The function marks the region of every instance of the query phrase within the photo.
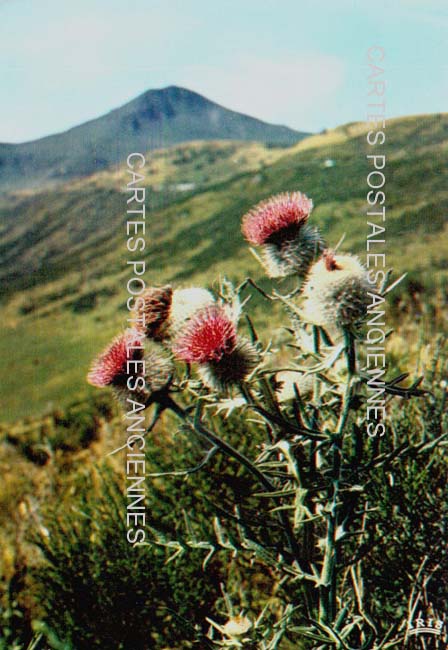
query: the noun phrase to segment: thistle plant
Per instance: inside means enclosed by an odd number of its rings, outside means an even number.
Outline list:
[[[224,280],[215,296],[208,289],[161,287],[145,291],[136,310],[134,328],[115,341],[94,363],[88,379],[96,386],[112,385],[126,409],[126,400],[140,399],[151,414],[148,434],[168,410],[179,420],[182,432],[202,439],[206,454],[199,465],[184,472],[205,471],[214,454],[222,454],[249,476],[252,488],[246,502],[220,511],[211,523],[212,533],[204,539],[194,525],[194,512],[179,539],[169,539],[154,527],[151,544],[167,548],[175,557],[190,547],[204,551],[204,568],[218,551],[256,562],[278,581],[285,598],[274,616],[268,607],[254,617],[229,606],[221,621],[209,616],[210,629],[203,637],[203,647],[253,648],[261,650],[294,647],[385,650],[405,640],[406,617],[375,612],[375,590],[368,588],[372,580],[372,548],[381,542],[378,512],[384,504],[375,503],[379,482],[419,459],[420,466],[431,462],[448,434],[440,430],[398,432],[393,417],[395,402],[412,398],[436,400],[421,387],[422,377],[405,386],[408,375],[391,376],[386,367],[386,379],[377,388],[384,398],[386,416],[382,421],[384,435],[368,436],[369,375],[364,341],[372,295],[380,302],[399,284],[387,273],[380,287],[370,283],[367,270],[356,256],[328,249],[318,229],[308,224],[313,202],[304,195],[298,192],[272,197],[243,216],[242,233],[251,244],[262,247],[262,263],[271,277],[292,276],[296,286],[286,294],[275,288],[268,294],[248,278],[236,287]],[[248,313],[248,299],[252,291],[259,291],[268,309],[278,302],[284,310],[285,340],[283,347],[261,341]],[[140,388],[132,396],[125,370],[125,358],[146,360],[137,374]],[[236,445],[223,434],[227,419],[240,417],[242,445]],[[245,439],[245,421],[255,422],[261,434],[257,442]],[[412,576],[400,586],[404,610],[413,585]],[[126,344],[133,343],[137,332],[141,347]]]
[[[312,201],[305,195],[299,192],[279,194],[263,201],[249,211],[242,219],[242,232],[247,241],[255,246],[260,246],[262,250],[262,263],[268,275],[273,278],[295,275],[305,277],[313,260],[324,250],[324,242],[317,228],[311,227],[307,223],[313,207]]]

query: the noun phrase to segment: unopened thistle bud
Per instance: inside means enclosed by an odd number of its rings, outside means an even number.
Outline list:
[[[255,348],[248,341],[238,338],[235,323],[229,316],[225,308],[217,305],[213,305],[198,311],[185,326],[173,346],[175,356],[179,359],[189,363],[199,363],[199,373],[204,383],[211,388],[224,391],[230,387],[244,381],[257,364],[259,360],[259,356]]]
[[[132,329],[128,329],[114,339],[110,345],[95,359],[86,380],[92,385],[98,387],[111,386],[114,390],[115,396],[124,404],[129,399],[148,405],[162,391],[167,390],[172,380],[174,367],[171,360],[158,351],[152,350],[146,352],[142,344],[142,334]]]
[[[132,314],[132,322],[134,326],[138,331],[143,333],[148,338],[158,341],[164,340],[167,336],[168,325],[173,295],[173,290],[171,286],[167,285],[162,287],[151,287],[146,289],[136,300],[136,306]]]
[[[313,206],[312,201],[300,192],[293,192],[276,195],[258,204],[243,217],[242,224],[242,232],[248,242],[256,246],[262,246],[262,260],[267,273],[271,277],[283,277],[294,274],[303,278],[306,274],[313,261],[317,258],[324,248],[322,237],[317,229],[309,226],[307,222]]]
[[[373,290],[369,283],[367,271],[356,256],[350,255],[337,255],[330,251],[326,251],[320,260],[312,266],[302,293],[304,300],[302,314],[305,319],[314,324],[324,326],[335,326],[340,327],[358,324],[366,315],[369,302],[368,292]]]

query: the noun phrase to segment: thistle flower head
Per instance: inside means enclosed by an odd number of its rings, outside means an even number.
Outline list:
[[[137,300],[132,316],[132,321],[136,329],[148,338],[156,341],[163,342],[173,337],[186,322],[199,310],[214,303],[214,296],[205,289],[196,287],[183,289],[173,289],[169,284],[161,287],[148,287]]]
[[[189,363],[194,362],[201,363],[219,361],[224,355],[229,353],[235,348],[237,341],[236,328],[235,324],[229,317],[224,308],[217,305],[212,305],[196,312],[185,326],[180,335],[174,343],[174,353],[179,359]]]
[[[278,194],[258,204],[243,217],[242,224],[242,233],[251,244],[262,246],[262,263],[269,277],[275,278],[284,277],[295,274],[301,278],[305,277],[312,263],[322,252],[324,248],[324,242],[317,228],[306,225],[313,206],[312,201],[300,192]]]
[[[110,385],[122,385],[126,383],[127,373],[127,362],[131,359],[142,358],[144,351],[142,345],[142,336],[135,329],[127,329],[122,334],[118,335],[100,355],[95,360],[92,365],[87,377],[87,381],[92,385],[98,387],[104,387]]]
[[[176,289],[173,293],[171,305],[170,317],[172,332],[175,335],[180,328],[197,312],[214,304],[215,300],[212,294],[207,289],[196,287],[190,287],[192,288]]]
[[[168,390],[172,382],[174,371],[173,361],[159,350],[155,348],[145,353],[141,365],[137,368],[132,368],[130,373],[126,377],[126,381],[120,384],[113,386],[115,396],[125,409],[128,405],[128,399],[147,406],[157,399],[157,395]]]
[[[171,359],[163,354],[158,350],[153,349],[149,351],[144,357],[145,363],[145,368],[146,390],[152,395],[166,389],[171,384],[174,372],[174,365]]]
[[[247,241],[254,245],[262,245],[268,243],[277,243],[285,238],[291,239],[306,222],[312,210],[313,202],[300,192],[279,194],[259,203],[244,216],[242,222],[242,232]]]
[[[137,301],[133,316],[135,320],[135,326],[137,330],[143,332],[147,337],[156,340],[163,340],[167,335],[167,328],[173,296],[173,290],[171,286],[167,285],[160,287],[151,287],[146,289]]]
[[[309,321],[315,324],[325,326],[344,326],[358,323],[365,316],[369,302],[368,292],[373,290],[369,283],[367,271],[356,256],[350,255],[338,255],[331,251],[326,251],[320,260],[312,266],[302,293],[304,299],[303,316]]]
[[[268,243],[262,246],[262,262],[268,276],[272,278],[276,278],[285,277],[294,274],[303,279],[306,276],[313,261],[317,259],[324,248],[324,242],[317,228],[305,224],[292,239],[285,235],[285,239],[280,243]]]
[[[153,344],[154,348],[146,352],[142,345],[142,333],[132,329],[127,329],[113,340],[111,344],[101,353],[93,363],[87,379],[90,384],[97,387],[111,386],[117,399],[125,406],[129,399],[147,405],[151,402],[156,394],[168,389],[172,381],[174,369],[171,359],[166,356]]]
[[[239,339],[236,344],[233,350],[225,354],[217,361],[210,361],[199,366],[199,374],[204,384],[210,388],[223,393],[233,386],[237,385],[244,381],[256,367],[260,360],[260,356],[256,348],[248,341],[244,339]]]

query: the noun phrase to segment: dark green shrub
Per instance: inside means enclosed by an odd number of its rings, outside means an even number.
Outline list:
[[[119,479],[104,467],[97,475],[88,478],[69,512],[60,509],[46,515],[45,519],[48,535],[35,539],[44,556],[45,564],[36,570],[33,577],[38,593],[38,599],[45,611],[44,622],[60,639],[78,650],[94,648],[132,650],[166,647],[167,642],[176,643],[185,638],[194,638],[194,624],[203,622],[219,592],[218,575],[204,574],[201,567],[202,554],[192,551],[187,553],[179,560],[166,565],[167,555],[163,549],[147,545],[132,547],[126,539],[126,499]]]

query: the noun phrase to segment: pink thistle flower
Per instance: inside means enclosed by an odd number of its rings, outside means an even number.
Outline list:
[[[93,363],[86,380],[92,385],[98,387],[104,387],[110,385],[119,386],[126,384],[127,376],[127,362],[132,359],[142,358],[144,351],[142,344],[142,337],[136,330],[128,329],[116,337],[112,342],[97,358]]]
[[[173,295],[173,288],[169,285],[161,287],[153,287],[147,288],[137,300],[135,309],[133,310],[132,319],[135,328],[149,338],[160,341],[167,337],[167,329]]]
[[[253,208],[242,219],[242,232],[247,241],[254,245],[262,245],[268,243],[276,243],[277,238],[281,236],[283,232],[296,234],[307,221],[313,206],[312,200],[300,192],[281,193],[261,202]]]
[[[138,370],[133,370],[131,375],[126,375],[126,383],[113,386],[115,396],[125,409],[128,406],[129,400],[136,401],[147,406],[158,399],[158,396],[169,391],[172,381],[174,373],[174,367],[171,359],[163,354],[155,346],[146,353],[143,358],[138,360],[142,362]],[[144,377],[144,386],[140,381]]]
[[[174,352],[178,359],[190,363],[194,362],[198,363],[217,362],[225,355],[233,351],[237,343],[236,327],[223,308],[218,306],[210,306],[197,312],[191,319],[177,340],[174,345]]]

